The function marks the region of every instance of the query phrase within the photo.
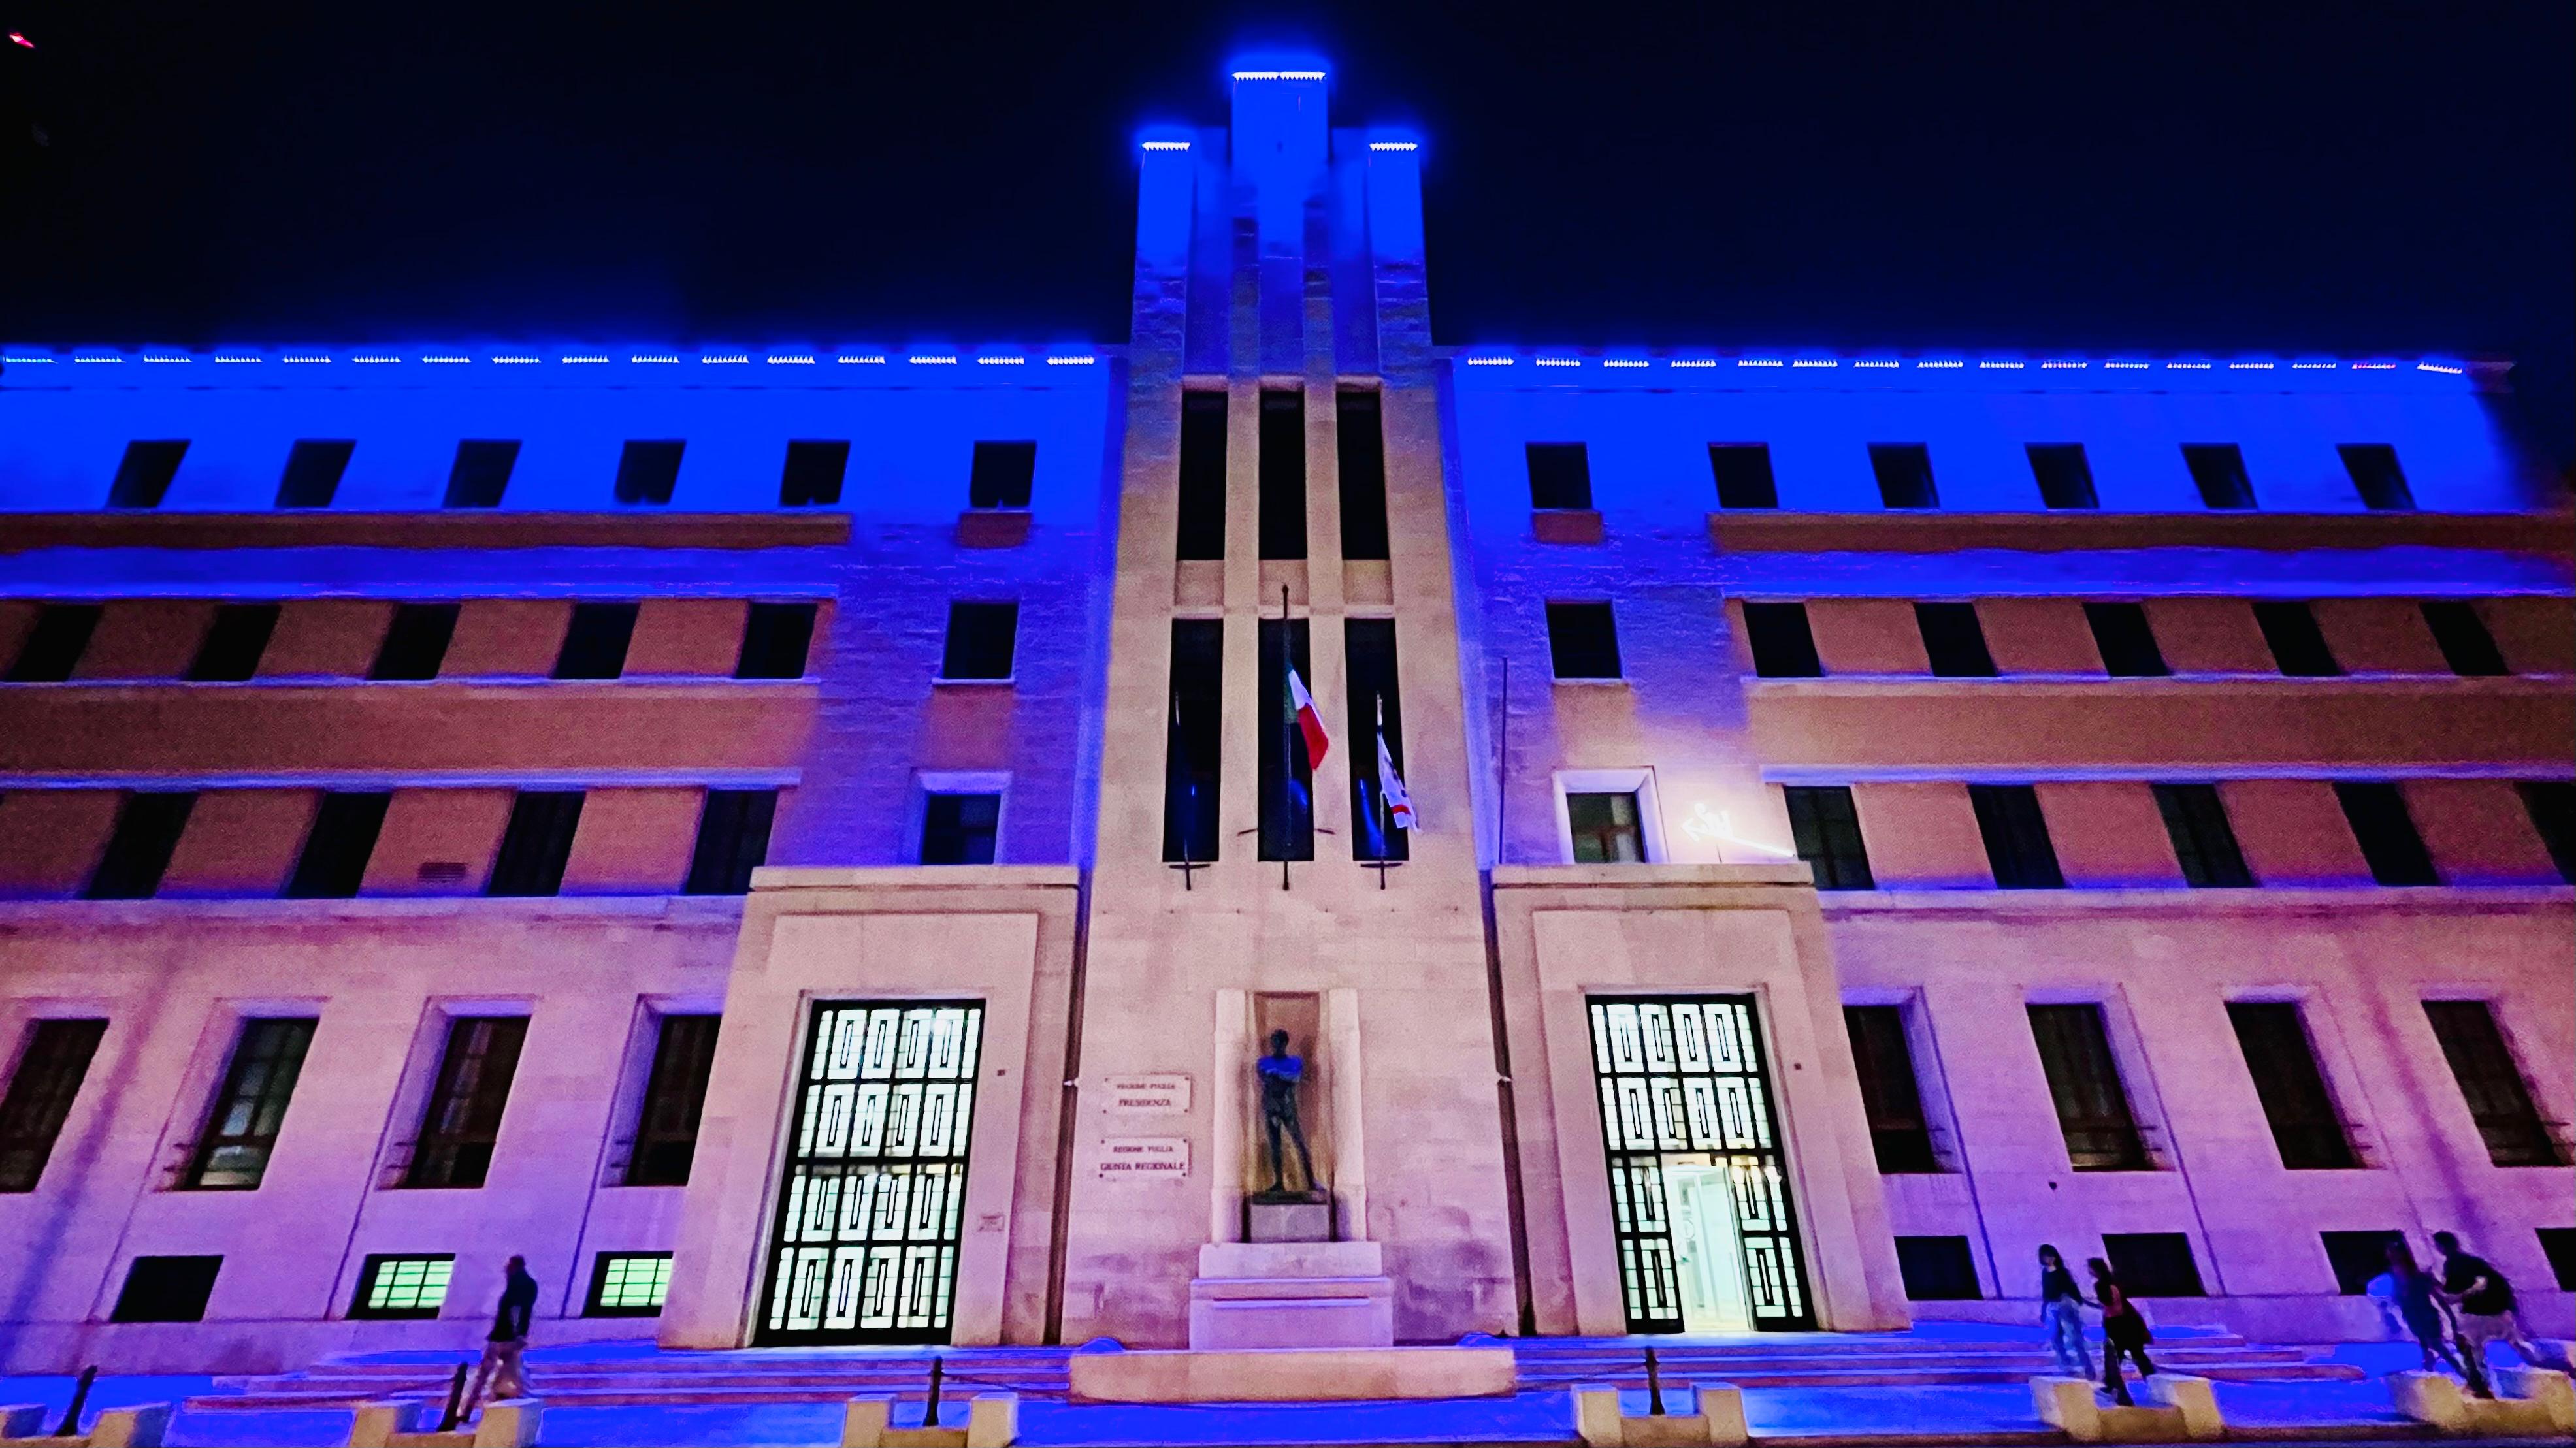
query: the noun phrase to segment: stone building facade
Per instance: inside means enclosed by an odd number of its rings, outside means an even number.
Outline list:
[[[1883,1329],[1928,1317],[2026,1318],[2038,1243],[2112,1259],[2162,1318],[2310,1339],[2370,1331],[2358,1286],[2386,1233],[2459,1229],[2517,1282],[2536,1327],[2570,1330],[2576,620],[2566,501],[2510,450],[2487,407],[2502,369],[2437,361],[1445,347],[1431,335],[1416,138],[1329,125],[1321,70],[1239,71],[1230,126],[1143,135],[1131,334],[1114,345],[7,349],[0,382],[0,1369],[208,1370],[470,1341],[514,1251],[545,1283],[540,1341],[654,1335],[676,1347],[881,1341],[1182,1343],[1200,1246],[1238,1240],[1269,1173],[1250,1061],[1275,1029],[1310,1063],[1302,1110],[1336,1236],[1382,1245],[1398,1336]],[[1331,740],[1311,764],[1290,705],[1293,673]],[[1413,806],[1399,827],[1379,744]]]

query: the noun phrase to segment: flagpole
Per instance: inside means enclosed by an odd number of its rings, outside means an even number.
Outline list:
[[[1289,808],[1293,797],[1293,760],[1288,752],[1289,742],[1283,736],[1281,770],[1282,796],[1280,801],[1282,890],[1291,890],[1289,862],[1293,817]],[[1290,620],[1289,584],[1283,582],[1281,586],[1282,615],[1281,646],[1283,669],[1282,701],[1293,709],[1293,696],[1286,686],[1286,680],[1294,674],[1293,636],[1287,626]],[[1291,731],[1297,728],[1295,715],[1291,711],[1283,721]]]

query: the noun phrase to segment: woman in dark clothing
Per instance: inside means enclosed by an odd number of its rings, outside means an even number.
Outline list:
[[[2141,1377],[2152,1375],[2156,1370],[2144,1349],[2153,1339],[2145,1318],[2123,1290],[2108,1264],[2101,1258],[2088,1259],[2088,1268],[2102,1314],[2106,1343],[2104,1385],[2121,1407],[2134,1404],[2120,1370],[2123,1353],[2134,1359]]]
[[[2438,1295],[2438,1283],[2418,1265],[2408,1244],[2401,1239],[2388,1242],[2385,1255],[2395,1287],[2395,1304],[2410,1334],[2416,1339],[2423,1354],[2423,1368],[2429,1372],[2442,1362],[2461,1375],[2475,1396],[2491,1396],[2482,1374],[2472,1369],[2450,1346],[2451,1324]]]
[[[2073,1276],[2053,1244],[2039,1247],[2041,1316],[2060,1376],[2075,1376],[2080,1363],[2082,1379],[2091,1380],[2093,1370],[2080,1310],[2086,1303]]]

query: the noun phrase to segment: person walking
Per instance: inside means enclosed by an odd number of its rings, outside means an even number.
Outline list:
[[[2402,1239],[2390,1241],[2385,1252],[2396,1288],[2395,1299],[2400,1314],[2422,1353],[2422,1368],[2428,1372],[2445,1363],[2460,1375],[2476,1397],[2492,1397],[2482,1374],[2452,1350],[2449,1317],[2434,1279],[2417,1264],[2410,1246]]]
[[[2486,1368],[2486,1343],[2500,1339],[2509,1343],[2528,1366],[2546,1366],[2542,1356],[2524,1332],[2518,1318],[2516,1300],[2509,1281],[2486,1260],[2464,1250],[2456,1234],[2438,1230],[2431,1238],[2441,1257],[2440,1291],[2455,1312],[2457,1329],[2468,1356]]]
[[[2093,1377],[2093,1366],[2084,1335],[2084,1324],[2080,1309],[2086,1304],[2077,1283],[2055,1246],[2044,1244],[2037,1250],[2040,1267],[2040,1324],[2046,1332],[2059,1375],[2078,1376],[2089,1383]]]
[[[476,1375],[463,1407],[463,1415],[469,1418],[484,1399],[488,1385],[494,1402],[528,1396],[523,1359],[538,1293],[538,1282],[527,1272],[523,1256],[513,1255],[507,1261],[504,1288]]]
[[[2102,1313],[2106,1345],[2104,1385],[2119,1406],[2134,1406],[2120,1368],[2123,1354],[2133,1359],[2141,1377],[2153,1375],[2156,1370],[2144,1348],[2154,1340],[2144,1315],[2129,1298],[2105,1259],[2088,1258],[2088,1270],[2094,1282],[2095,1298]]]

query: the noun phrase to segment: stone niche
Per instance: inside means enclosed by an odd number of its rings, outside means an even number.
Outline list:
[[[1356,1240],[1367,1235],[1356,992],[1345,990],[1321,992],[1253,992],[1228,990],[1217,992],[1216,1172],[1212,1174],[1212,1242],[1310,1242]],[[1260,1081],[1255,1065],[1274,1029],[1288,1032],[1290,1052],[1306,1062],[1297,1100],[1315,1178],[1303,1181],[1294,1144],[1282,1135],[1283,1179],[1292,1194],[1309,1187],[1310,1201],[1263,1200],[1271,1184],[1268,1138],[1262,1114]]]

